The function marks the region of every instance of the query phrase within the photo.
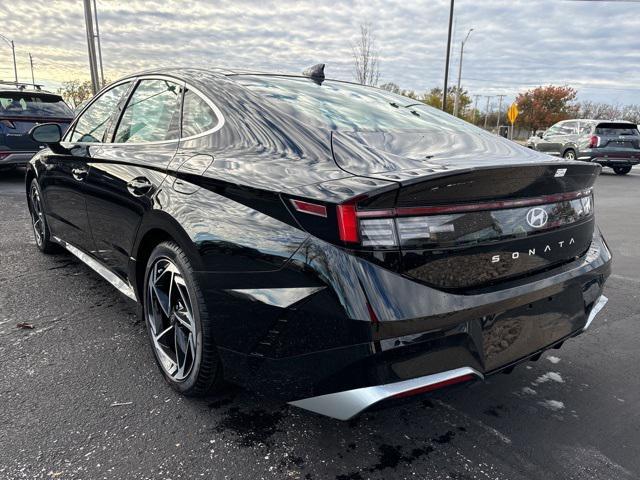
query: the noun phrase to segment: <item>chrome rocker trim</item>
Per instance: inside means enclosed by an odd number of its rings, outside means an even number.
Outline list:
[[[101,263],[72,245],[63,240],[54,236],[52,239],[67,250],[85,264],[101,276],[127,297],[137,302],[137,299],[133,288],[122,280]]]
[[[592,308],[585,325],[582,331],[586,331],[590,326],[593,321],[598,314],[607,303],[608,299],[605,295],[601,295]]]
[[[479,372],[469,366],[426,376],[394,383],[361,388],[313,397],[291,402],[288,404],[307,410],[340,420],[349,420],[367,408],[385,399],[413,390],[449,381],[461,377],[473,375],[480,379],[485,377]]]

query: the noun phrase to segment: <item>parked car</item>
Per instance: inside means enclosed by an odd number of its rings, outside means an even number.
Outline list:
[[[606,167],[612,168],[616,174],[624,175],[630,172],[633,166],[640,163],[640,132],[636,124],[622,121],[592,120],[568,120],[556,124],[536,137],[529,139],[527,146],[536,150],[552,155],[560,156],[568,160],[578,160],[594,162]]]
[[[602,289],[610,273],[611,255],[595,222],[592,188],[602,167],[594,163],[568,162],[529,150],[412,99],[371,87],[325,79],[323,66],[317,66],[302,76],[261,74],[224,70],[164,69],[126,77],[104,88],[81,112],[64,136],[58,125],[40,125],[31,130],[34,141],[50,145],[31,159],[25,180],[36,243],[45,254],[62,245],[139,305],[161,373],[172,387],[186,395],[204,395],[221,388],[223,378],[319,413],[346,420],[382,400],[412,395],[508,371],[583,332],[606,302]]]
[[[38,88],[31,88],[26,84],[0,84],[0,171],[26,165],[33,155],[44,146],[33,141],[28,133],[35,124],[55,122],[60,125],[62,131],[66,130],[73,117],[73,113],[63,100],[61,96],[40,90],[40,86],[32,86]]]

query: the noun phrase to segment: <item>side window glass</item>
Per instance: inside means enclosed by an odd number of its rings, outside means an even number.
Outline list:
[[[182,135],[183,138],[194,136],[212,129],[218,125],[219,119],[213,109],[199,96],[195,93],[187,89],[184,96],[183,106]]]
[[[117,108],[119,102],[123,96],[129,89],[131,82],[127,82],[119,85],[105,92],[87,108],[77,121],[70,139],[73,142],[103,142],[105,132],[113,115]]]
[[[577,134],[577,132],[578,122],[568,122],[564,124],[563,129],[563,133],[568,135]]]
[[[585,134],[590,134],[592,129],[592,125],[588,123],[581,123],[580,126],[580,134],[584,135]]]
[[[162,80],[142,80],[130,98],[116,131],[114,142],[119,143],[142,143],[179,139],[179,130],[181,87],[173,82]]]

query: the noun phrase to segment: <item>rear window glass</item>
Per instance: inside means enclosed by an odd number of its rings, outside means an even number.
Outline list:
[[[336,130],[366,131],[443,130],[478,130],[468,123],[412,99],[374,88],[328,80],[319,85],[308,78],[265,76],[249,76],[241,75],[234,78],[242,85],[265,98],[287,113],[307,123],[313,123]]]
[[[73,118],[73,113],[60,96],[54,95],[40,94],[21,92],[4,92],[0,94],[0,115],[8,115],[15,116]]]
[[[640,134],[636,126],[628,124],[624,124],[604,123],[597,126],[595,133],[604,136],[636,135]]]

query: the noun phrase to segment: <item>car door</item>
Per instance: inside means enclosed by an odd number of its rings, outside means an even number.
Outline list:
[[[560,147],[560,154],[562,154],[569,148],[576,150],[576,146],[578,141],[579,129],[579,121],[567,121],[563,126],[563,131],[564,135],[562,143]]]
[[[100,150],[89,162],[90,170],[85,185],[88,216],[99,259],[116,274],[126,279],[136,233],[145,213],[153,208],[154,196],[166,176],[166,170],[177,150],[180,133],[180,113],[183,84],[175,79],[159,78],[141,78],[130,95],[116,125],[111,142],[100,146]]]
[[[563,122],[560,122],[547,130],[537,144],[537,149],[542,152],[552,155],[560,155],[561,144],[563,140],[563,132],[562,128]]]
[[[43,159],[45,167],[40,177],[40,183],[51,234],[86,252],[95,251],[87,214],[86,203],[84,196],[84,184],[89,172],[88,160],[95,154],[96,147],[102,142],[118,104],[130,85],[124,83],[113,87],[100,95],[81,113],[73,127],[67,134],[58,153],[50,152],[45,153]]]

